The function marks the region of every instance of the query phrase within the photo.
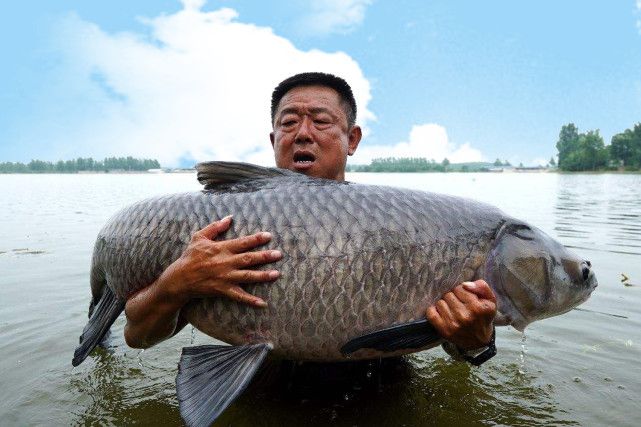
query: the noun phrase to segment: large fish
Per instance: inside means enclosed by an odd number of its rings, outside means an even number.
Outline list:
[[[185,348],[179,366],[177,389],[182,417],[190,425],[210,424],[246,386],[266,355],[295,360],[337,361],[385,357],[423,350],[443,342],[425,319],[425,309],[461,282],[484,278],[491,286],[497,299],[496,325],[511,325],[520,330],[533,321],[566,312],[586,300],[597,284],[589,262],[577,257],[540,230],[509,216],[493,206],[462,198],[405,189],[363,185],[310,178],[294,172],[239,163],[211,162],[198,165],[198,179],[206,186],[202,192],[169,195],[139,202],[115,215],[100,232],[95,245],[91,273],[92,300],[89,319],[73,359],[74,366],[82,362],[103,337],[123,309],[127,296],[151,283],[181,254],[195,231],[231,213],[236,220],[223,238],[233,238],[266,229],[274,235],[268,247],[281,249],[284,257],[271,267],[280,270],[280,278],[275,283],[247,285],[247,290],[269,302],[267,309],[252,308],[224,298],[196,299],[182,309],[187,319],[199,330],[232,346],[208,346]]]

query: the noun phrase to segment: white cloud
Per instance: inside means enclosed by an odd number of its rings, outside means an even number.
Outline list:
[[[445,127],[435,124],[413,125],[407,142],[401,142],[391,146],[387,145],[370,146],[366,140],[361,143],[351,162],[358,164],[369,164],[373,158],[399,157],[417,157],[433,159],[440,163],[445,157],[453,163],[484,161],[482,153],[477,149],[471,147],[469,143],[458,145],[450,142]]]
[[[363,21],[366,9],[371,4],[371,0],[323,0],[312,2],[310,6],[312,10],[308,15],[303,18],[299,26],[302,31],[313,34],[322,35],[333,33],[346,33],[351,31]]]
[[[346,79],[352,86],[359,108],[359,123],[367,129],[367,123],[375,118],[368,106],[371,97],[370,85],[356,61],[343,52],[329,53],[318,50],[301,51],[288,40],[274,34],[270,28],[238,22],[236,12],[228,7],[212,12],[202,12],[203,0],[182,0],[184,8],[177,13],[144,20],[151,30],[149,35],[130,33],[108,33],[92,23],[73,16],[64,21],[60,36],[63,49],[68,58],[67,70],[69,91],[83,87],[82,96],[93,97],[91,105],[96,105],[96,113],[88,112],[73,129],[64,129],[61,135],[51,136],[52,144],[58,144],[57,153],[68,151],[70,144],[85,144],[78,152],[89,153],[96,157],[103,155],[131,155],[157,158],[164,165],[176,165],[181,157],[198,161],[215,159],[251,161],[267,165],[274,164],[268,136],[271,129],[269,121],[269,100],[274,86],[289,75],[305,71],[321,71],[333,73]]]

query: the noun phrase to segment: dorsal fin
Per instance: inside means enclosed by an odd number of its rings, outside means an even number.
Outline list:
[[[232,184],[240,181],[281,176],[304,176],[294,172],[283,169],[264,167],[247,163],[237,162],[210,161],[200,163],[196,165],[198,181],[205,186],[205,189],[210,189],[218,185],[225,184]]]

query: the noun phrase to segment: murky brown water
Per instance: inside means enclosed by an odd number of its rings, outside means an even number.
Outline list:
[[[583,309],[530,325],[524,337],[510,327],[497,330],[498,355],[479,369],[451,361],[440,348],[408,357],[405,363],[354,367],[348,379],[335,380],[342,374],[298,366],[291,375],[269,371],[220,417],[220,425],[459,425],[593,425],[636,426],[641,424],[641,175],[475,174],[351,174],[349,180],[432,190],[476,198],[499,206],[512,215],[530,221],[592,261],[600,285]],[[192,175],[0,175],[0,425],[180,425],[174,382],[181,347],[212,342],[211,338],[187,329],[169,341],[143,352],[127,348],[122,337],[123,319],[116,321],[109,350],[100,350],[79,367],[72,368],[70,362],[77,338],[85,323],[89,297],[88,276],[91,252],[96,233],[112,213],[128,203],[153,195],[200,188]],[[622,286],[620,273],[625,273],[634,286]]]

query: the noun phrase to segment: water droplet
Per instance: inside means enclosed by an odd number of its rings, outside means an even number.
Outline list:
[[[192,345],[194,344],[195,336],[195,329],[193,325],[191,327],[191,335],[190,344]]]
[[[578,383],[582,382],[581,378],[577,376],[578,377],[574,377],[573,380],[574,382]]]
[[[369,379],[372,378],[372,371],[368,370],[366,373],[366,377]]]
[[[521,344],[521,351],[519,357],[519,367],[518,371],[521,375],[525,374],[525,355],[527,352],[526,341],[526,337],[525,333],[522,333]]]
[[[343,397],[345,401],[349,401],[351,397],[349,393],[345,393]]]

